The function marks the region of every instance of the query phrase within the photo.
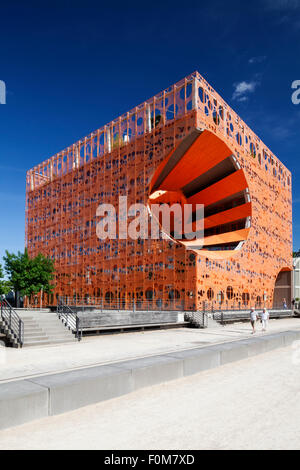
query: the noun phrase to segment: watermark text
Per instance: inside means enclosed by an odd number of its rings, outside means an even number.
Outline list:
[[[127,200],[127,196],[120,196],[117,209],[113,204],[107,203],[101,204],[97,207],[96,214],[100,219],[96,226],[96,233],[98,238],[102,240],[113,239],[119,239],[124,240],[129,238],[133,240],[144,239],[151,239],[156,240],[161,238],[165,239],[170,238],[187,241],[192,240],[197,240],[197,248],[203,243],[204,217],[204,204],[181,204],[177,203],[169,204],[164,203],[147,205],[140,203],[133,204],[128,207]]]
[[[0,80],[0,104],[6,104],[6,85],[4,81]]]
[[[296,90],[292,93],[292,95],[291,99],[293,104],[298,105],[300,104],[300,80],[296,80],[294,81],[293,82],[291,88]]]

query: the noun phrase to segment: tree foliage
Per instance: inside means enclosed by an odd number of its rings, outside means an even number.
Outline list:
[[[10,281],[3,279],[4,276],[2,266],[0,263],[0,295],[6,295],[11,291],[12,287]]]
[[[3,257],[4,261],[5,270],[9,278],[9,280],[15,291],[27,296],[34,294],[36,294],[42,290],[46,293],[51,293],[54,287],[51,282],[54,278],[54,264],[52,260],[39,253],[35,258],[30,258],[26,249],[25,249],[24,253],[18,252],[17,254],[6,252],[5,256]]]

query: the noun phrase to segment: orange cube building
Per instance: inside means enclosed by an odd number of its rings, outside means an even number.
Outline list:
[[[143,308],[148,300],[158,307],[185,310],[207,307],[228,308],[255,305],[271,305],[291,300],[290,277],[292,266],[292,209],[290,172],[200,75],[197,71],[27,172],[26,193],[26,243],[30,257],[40,252],[55,260],[56,282],[55,292],[43,301],[54,306],[60,296],[68,297],[70,303],[91,303],[128,308],[134,301],[136,308]],[[204,237],[202,245],[196,241],[167,239],[125,239],[99,240],[96,233],[98,219],[96,212],[100,203],[111,203],[118,210],[119,196],[127,196],[129,205],[137,202],[148,205],[150,214],[152,201],[171,203],[176,195],[190,204],[204,204]]]

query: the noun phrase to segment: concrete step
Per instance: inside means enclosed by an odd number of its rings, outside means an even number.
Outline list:
[[[64,333],[62,334],[71,335],[70,330],[66,329],[68,328],[62,329],[46,328],[42,331],[48,334],[54,335],[59,334],[57,335]]]
[[[24,333],[27,334],[35,334],[44,333],[53,335],[58,334],[65,334],[69,335],[70,333],[68,329],[66,328],[58,328],[54,327],[48,328],[42,327],[44,328],[34,329],[35,330],[30,329],[26,330],[25,328]]]
[[[55,321],[41,321],[34,323],[37,325],[46,327],[57,326],[64,325],[57,320]]]
[[[71,336],[71,332],[67,331],[53,331],[53,332],[49,330],[44,330],[44,332],[43,333],[50,337],[62,336],[69,337]]]
[[[48,314],[51,313],[51,309],[47,308],[41,309],[31,309],[15,308],[16,313],[17,312],[20,317],[30,315],[44,314]]]
[[[39,320],[37,319],[57,318],[57,315],[55,314],[41,314],[39,315],[25,316],[21,317],[22,319]]]
[[[71,338],[60,339],[54,340],[49,339],[49,340],[32,341],[27,343],[25,341],[24,343],[24,347],[35,346],[40,346],[54,344],[60,344],[69,343],[77,341],[75,337]]]
[[[72,337],[72,334],[69,332],[59,331],[61,332],[56,332],[42,331],[42,332],[30,334],[26,334],[25,332],[24,336],[25,340],[28,338],[46,337],[51,338],[67,338]]]
[[[57,335],[49,335],[51,334],[47,335],[49,339],[68,339],[74,337],[74,335],[63,335],[65,334]]]
[[[41,336],[31,336],[25,337],[24,335],[24,344],[33,343],[31,342],[36,342],[40,341],[49,340],[49,337],[45,335]]]
[[[41,328],[41,326],[37,324],[35,325],[30,325],[24,324],[24,330],[40,330]]]
[[[25,336],[34,335],[43,335],[45,332],[41,329],[37,330],[24,330],[24,334]]]
[[[63,325],[58,324],[50,325],[43,325],[45,324],[41,325],[41,328],[48,331],[48,330],[55,331],[68,331],[68,329]]]
[[[69,329],[65,327],[56,314],[40,312],[33,312],[32,315],[26,316],[23,317],[24,325],[24,346],[33,346],[53,344],[58,344],[68,342],[75,342],[75,337]]]
[[[36,336],[44,336],[45,334],[46,333],[42,330],[38,331],[33,331],[35,332],[28,331],[24,331],[24,337],[33,336],[33,337]]]
[[[24,328],[24,333],[40,333],[44,331],[42,328],[27,328],[29,329]]]
[[[67,330],[67,328],[63,325],[57,324],[53,324],[49,325],[41,324],[40,326],[41,328],[47,330],[45,329],[60,330]]]
[[[32,319],[37,320],[45,320],[58,319],[58,316],[55,314],[50,314],[48,315],[40,315],[32,317]]]
[[[25,326],[26,325],[35,325],[39,323],[38,321],[34,320],[27,320],[29,321],[25,320],[26,321],[22,320]]]
[[[56,328],[61,328],[65,326],[61,323],[57,321],[58,322],[39,322],[38,325],[39,327],[46,328],[51,328],[55,327]]]
[[[48,320],[48,319],[43,320],[39,319],[41,320],[35,320],[34,322],[30,323],[25,322],[25,324],[40,324],[38,325],[43,324],[47,325],[50,324],[60,324],[60,321],[57,319],[52,319]]]
[[[48,330],[44,330],[43,333],[45,333],[49,336],[59,336],[63,335],[66,336],[70,336],[71,332],[62,330],[63,331],[59,331],[55,330],[56,331]]]

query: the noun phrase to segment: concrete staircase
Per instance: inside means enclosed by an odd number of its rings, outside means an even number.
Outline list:
[[[189,322],[190,326],[196,328],[207,328],[208,324],[208,317],[206,313],[205,312],[197,311],[191,312],[193,311],[189,312],[185,312],[184,317],[185,321]]]
[[[19,345],[16,337],[12,330],[11,330],[2,318],[0,316],[0,345],[1,347],[1,343],[8,346],[16,348],[20,346]]]
[[[57,317],[56,313],[43,310],[29,310],[31,311],[18,312],[24,323],[24,347],[64,343],[75,341],[75,337],[72,332],[67,329]]]

